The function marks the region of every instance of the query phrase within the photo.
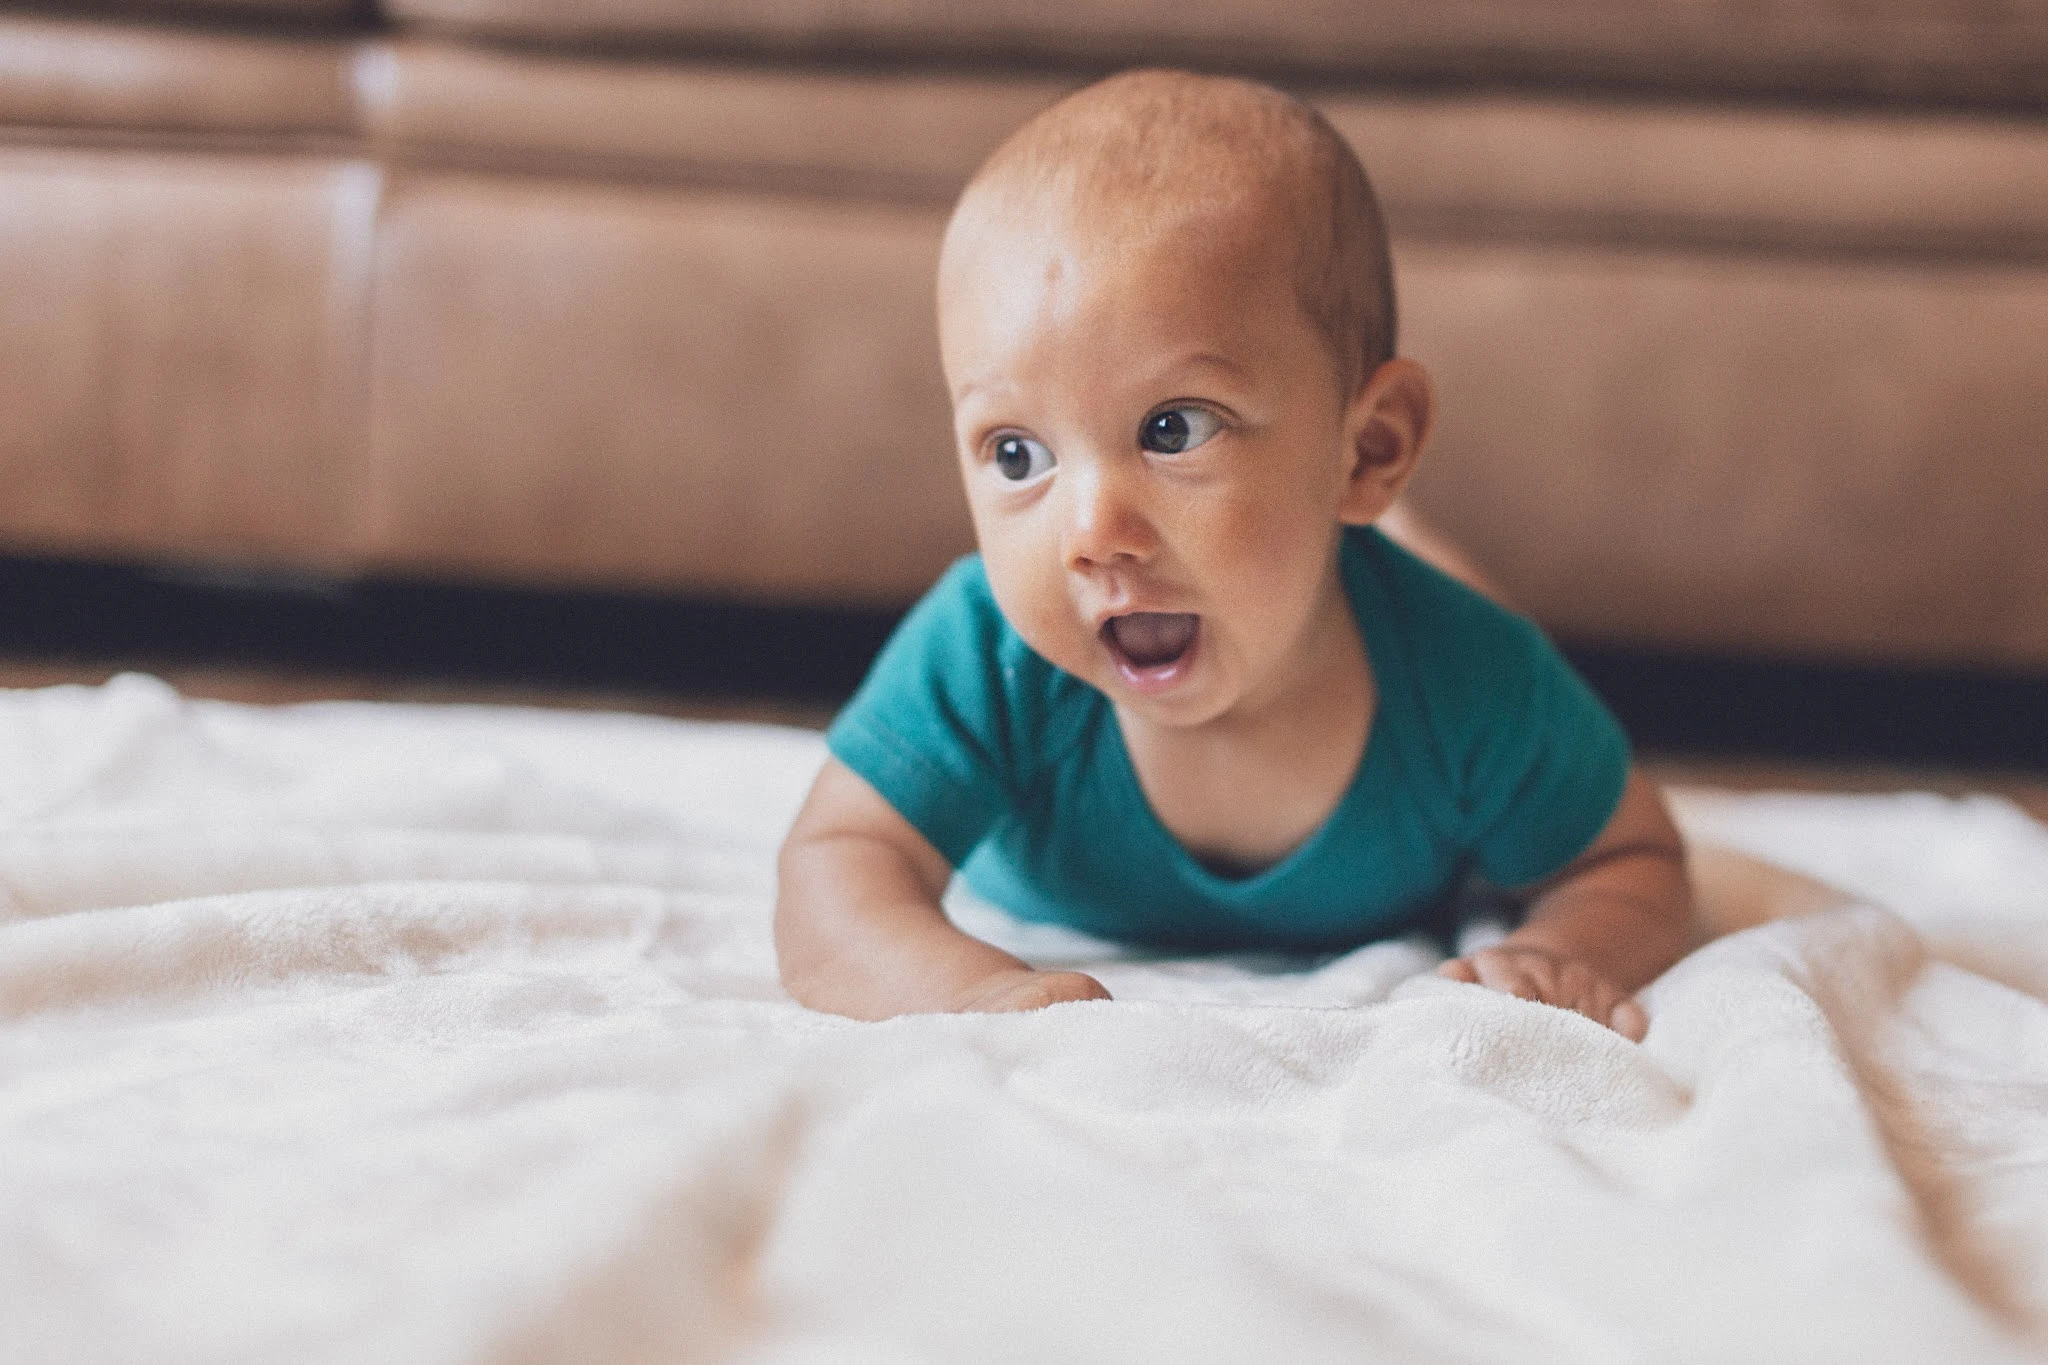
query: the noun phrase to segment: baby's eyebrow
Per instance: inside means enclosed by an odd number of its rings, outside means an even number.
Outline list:
[[[985,378],[978,377],[963,381],[959,387],[952,392],[952,401],[956,407],[971,398],[983,395],[986,391],[1000,384],[1000,378],[993,382]]]
[[[1240,381],[1249,379],[1249,373],[1243,365],[1220,353],[1208,351],[1200,351],[1177,357],[1159,369],[1158,374],[1160,379],[1192,369],[1205,369],[1218,370]]]

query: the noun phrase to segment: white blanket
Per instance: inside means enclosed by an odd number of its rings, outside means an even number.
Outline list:
[[[955,913],[1041,959],[1092,962],[1118,999],[1019,1015],[855,1023],[803,1012],[778,990],[769,935],[773,850],[822,752],[810,733],[604,715],[339,704],[270,710],[184,701],[151,680],[0,695],[0,1359],[10,1362],[465,1361],[1986,1361],[2039,1358],[2048,1323],[2048,832],[1994,800],[1692,796],[1690,828],[1834,880],[1870,903],[1731,936],[1685,960],[1645,994],[1653,1025],[1641,1047],[1571,1014],[1434,978],[1422,943],[1382,943],[1327,962],[1134,960],[961,903]]]

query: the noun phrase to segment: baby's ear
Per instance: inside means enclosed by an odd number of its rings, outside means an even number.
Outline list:
[[[1345,426],[1347,481],[1340,516],[1348,525],[1374,522],[1392,506],[1412,476],[1430,434],[1435,414],[1434,387],[1425,368],[1411,360],[1397,357],[1383,363],[1366,380],[1346,410]]]

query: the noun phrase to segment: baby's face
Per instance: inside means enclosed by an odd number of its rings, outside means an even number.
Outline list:
[[[1172,727],[1204,724],[1284,695],[1327,650],[1312,647],[1319,631],[1353,629],[1335,566],[1347,484],[1347,411],[1325,343],[1300,312],[1287,269],[1258,223],[1196,222],[1145,240],[1061,222],[956,226],[940,281],[941,342],[970,507],[993,592],[1013,627],[1046,659],[1104,691],[1120,709]]]

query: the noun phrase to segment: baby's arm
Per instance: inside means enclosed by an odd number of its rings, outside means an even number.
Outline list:
[[[1604,831],[1581,856],[1535,888],[1527,921],[1496,946],[1444,964],[1441,974],[1578,1011],[1635,1040],[1643,1037],[1648,1020],[1631,996],[1703,940],[1687,878],[1683,843],[1655,784],[1633,770],[1621,800]]]
[[[835,758],[828,758],[781,849],[774,934],[782,982],[793,998],[814,1009],[871,1021],[907,1013],[1028,1010],[1067,1000],[1109,998],[1101,984],[1079,972],[1037,972],[1020,960],[953,927],[939,905],[952,870],[946,858],[862,778]]]

